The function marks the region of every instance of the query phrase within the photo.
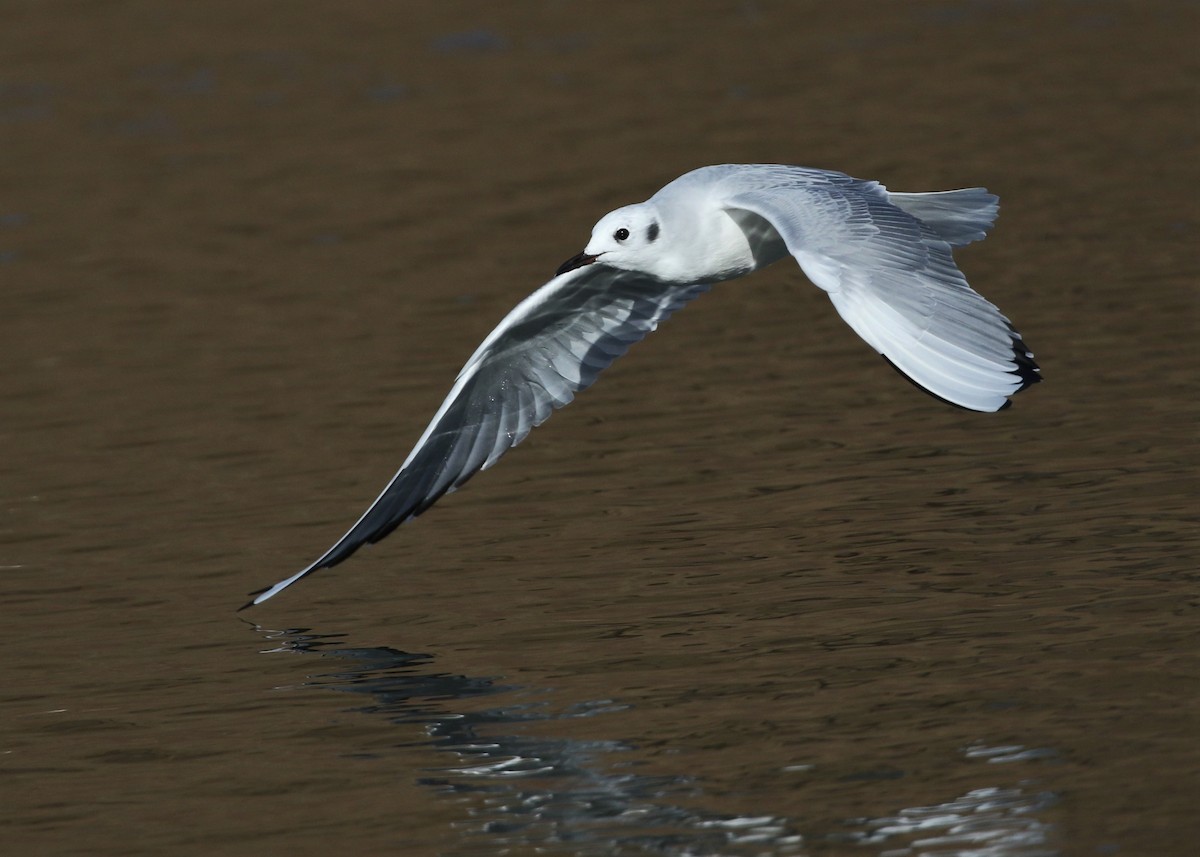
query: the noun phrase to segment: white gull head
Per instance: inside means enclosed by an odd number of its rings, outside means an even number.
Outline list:
[[[676,279],[672,276],[662,276],[673,272],[670,237],[663,234],[662,215],[653,203],[645,202],[619,208],[607,214],[598,221],[583,252],[564,263],[557,272],[558,276],[580,267],[597,262],[622,270],[644,273],[664,279]]]
[[[714,283],[743,275],[761,266],[746,231],[725,211],[716,205],[705,205],[691,194],[664,198],[660,194],[648,201],[621,207],[603,216],[593,228],[590,239],[582,253],[562,265],[558,271],[560,275],[592,263],[599,263],[620,270],[645,275],[670,283]]]

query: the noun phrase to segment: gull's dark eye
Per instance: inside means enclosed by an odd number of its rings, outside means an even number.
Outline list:
[[[630,234],[629,230],[622,227],[615,231],[613,235],[614,239],[619,242],[623,242],[629,238]]]

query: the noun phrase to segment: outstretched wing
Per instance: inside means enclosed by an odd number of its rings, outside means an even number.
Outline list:
[[[450,392],[403,465],[354,526],[320,558],[296,574],[260,592],[242,608],[261,603],[312,572],[341,562],[364,544],[378,542],[403,522],[422,514],[445,493],[454,491],[479,470],[488,468],[558,409],[595,381],[600,372],[676,310],[708,289],[708,284],[682,286],[592,263],[556,277],[519,304],[486,338],[459,373]]]
[[[926,194],[889,194],[879,183],[860,181],[840,173],[785,167],[768,167],[723,179],[726,209],[749,211],[773,225],[809,279],[828,292],[839,314],[857,333],[914,383],[947,402],[976,411],[996,411],[1008,405],[1007,397],[1040,380],[1040,371],[1018,333],[994,305],[972,290],[952,259],[951,248],[983,237],[997,212],[996,198],[981,188]]]

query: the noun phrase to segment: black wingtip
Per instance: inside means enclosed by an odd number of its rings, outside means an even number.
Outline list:
[[[1014,368],[1008,372],[1016,376],[1022,383],[1008,395],[1014,395],[1043,380],[1040,367],[1034,360],[1034,356],[1017,331],[1009,325],[1009,332],[1012,339]],[[961,410],[973,411],[975,409],[968,408],[946,399],[932,392],[917,382],[895,364],[885,355],[881,355],[891,368],[907,381],[919,390],[937,400]],[[996,410],[1001,411],[1011,408],[1012,402],[1010,397]]]
[[[1014,393],[1019,392],[1034,384],[1042,381],[1041,369],[1035,361],[1034,356],[1017,331],[1010,326],[1009,330],[1013,341],[1014,359],[1016,368],[1010,372],[1020,378],[1021,384]]]

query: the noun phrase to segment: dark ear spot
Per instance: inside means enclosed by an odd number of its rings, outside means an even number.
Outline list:
[[[655,241],[659,234],[659,225],[656,221],[652,221],[647,230],[647,239],[649,243]]]

